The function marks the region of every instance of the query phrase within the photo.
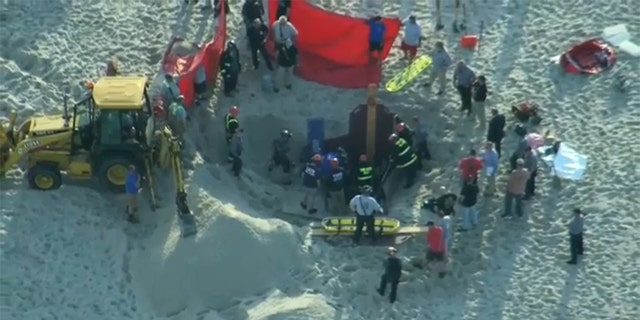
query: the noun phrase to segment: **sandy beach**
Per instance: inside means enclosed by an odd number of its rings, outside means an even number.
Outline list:
[[[428,53],[436,41],[443,41],[455,60],[464,59],[477,73],[487,76],[490,94],[487,107],[507,113],[512,105],[531,100],[541,106],[543,120],[536,131],[550,130],[589,158],[585,179],[555,184],[548,170],[539,169],[537,197],[526,203],[524,219],[502,220],[505,174],[498,178],[498,196],[480,198],[480,227],[473,231],[455,234],[448,276],[442,279],[411,264],[424,255],[425,245],[422,235],[398,247],[404,266],[397,303],[391,304],[374,290],[382,272],[383,247],[334,247],[309,235],[308,221],[295,218],[303,192],[299,182],[283,187],[267,170],[271,142],[284,128],[292,131],[294,155],[306,142],[307,118],[324,117],[328,138],[346,133],[349,111],[366,100],[366,91],[330,88],[295,78],[293,90],[267,95],[261,89],[262,71],[252,71],[241,15],[241,1],[232,1],[227,23],[228,35],[239,42],[244,66],[236,97],[212,97],[208,105],[191,109],[186,145],[187,191],[200,228],[196,237],[181,239],[173,201],[174,190],[169,172],[160,179],[161,208],[153,212],[142,206],[139,225],[130,225],[123,219],[122,198],[85,183],[67,181],[58,191],[42,192],[29,189],[18,167],[0,181],[0,317],[4,320],[114,320],[118,319],[173,320],[279,320],[330,319],[629,320],[640,319],[640,165],[640,61],[619,51],[618,64],[610,71],[591,76],[566,74],[550,60],[578,42],[600,36],[604,27],[624,23],[640,44],[640,7],[633,1],[469,0],[467,31],[476,35],[484,25],[480,48],[472,51],[458,47],[460,34],[451,33],[452,1],[445,1],[443,19],[445,30],[434,32],[435,10],[432,0],[371,1],[341,0],[313,0],[324,9],[360,17],[379,8],[387,16],[415,14],[427,38],[420,52]],[[7,1],[0,22],[0,118],[16,109],[21,122],[33,115],[61,113],[64,88],[71,85],[73,98],[80,94],[80,83],[95,77],[104,62],[116,55],[125,74],[143,74],[155,80],[168,41],[176,34],[197,43],[210,40],[214,24],[211,12],[169,1]],[[398,93],[380,92],[378,99],[405,120],[418,115],[428,126],[433,157],[413,188],[394,193],[388,214],[410,225],[436,219],[420,207],[441,185],[459,193],[457,160],[483,144],[487,130],[458,111],[459,97],[451,85],[441,97],[425,90],[426,72]],[[240,122],[245,129],[244,173],[237,180],[229,169],[222,118],[232,104],[241,107]],[[586,210],[585,256],[576,267],[565,264],[570,252],[566,225],[575,206]],[[400,35],[384,65],[383,82],[407,66],[399,49]],[[502,147],[511,154],[518,138],[511,132],[516,120],[508,116],[508,133]],[[615,88],[617,74],[629,80],[624,94]],[[503,173],[507,172],[508,158],[501,159]]]

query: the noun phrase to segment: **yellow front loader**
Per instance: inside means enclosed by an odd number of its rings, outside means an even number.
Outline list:
[[[154,170],[171,169],[175,179],[177,210],[183,226],[183,236],[195,234],[195,221],[187,205],[180,156],[180,144],[167,125],[156,126],[147,90],[147,78],[139,76],[102,77],[90,85],[88,94],[69,109],[67,93],[65,96],[63,115],[31,117],[16,128],[17,114],[11,113],[0,134],[0,178],[21,162],[26,168],[29,187],[40,190],[53,190],[61,187],[63,174],[72,179],[96,179],[108,190],[118,193],[124,192],[125,179],[128,168],[133,164],[142,176],[149,194],[152,210],[158,207],[155,191]]]

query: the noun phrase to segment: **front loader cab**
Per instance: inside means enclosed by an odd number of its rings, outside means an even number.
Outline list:
[[[145,158],[150,152],[150,137],[146,134],[148,127],[154,125],[151,117],[151,108],[146,89],[147,77],[117,76],[114,77],[103,77],[94,84],[90,103],[94,120],[94,131],[95,135],[91,152],[96,175],[107,188],[115,192],[124,192],[124,188],[126,173],[130,165],[136,166],[139,172],[145,172],[143,167]]]

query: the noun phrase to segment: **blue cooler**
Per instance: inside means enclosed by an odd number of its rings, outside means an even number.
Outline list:
[[[311,118],[307,120],[307,145],[309,146],[309,150],[311,154],[322,154],[322,146],[325,136],[325,122],[324,118]]]

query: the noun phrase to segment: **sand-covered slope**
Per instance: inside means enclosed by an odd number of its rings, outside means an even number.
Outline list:
[[[235,98],[212,99],[211,104],[193,111],[186,152],[189,201],[200,223],[198,236],[180,240],[173,204],[173,186],[168,171],[161,176],[162,208],[156,211],[142,210],[142,224],[132,227],[122,220],[121,197],[107,194],[89,184],[68,183],[57,191],[44,193],[27,190],[17,169],[0,184],[0,305],[3,319],[170,319],[174,320],[297,319],[605,319],[628,320],[640,318],[640,237],[637,232],[640,213],[636,143],[640,137],[640,68],[637,60],[622,54],[614,71],[591,77],[566,75],[548,61],[577,41],[597,36],[605,26],[626,22],[630,32],[640,38],[639,9],[632,1],[470,1],[469,33],[476,33],[485,22],[481,49],[474,53],[457,48],[458,36],[448,31],[433,34],[433,4],[422,1],[366,1],[322,0],[315,3],[337,12],[360,16],[377,10],[389,14],[413,12],[426,30],[426,48],[443,39],[456,59],[465,58],[473,68],[489,77],[490,105],[506,112],[512,104],[531,99],[542,106],[544,120],[540,129],[549,129],[590,158],[586,180],[555,185],[546,170],[540,170],[538,197],[526,204],[527,218],[513,221],[500,220],[502,198],[481,199],[481,229],[455,236],[449,276],[442,280],[423,270],[413,268],[410,262],[423,255],[424,246],[420,237],[399,249],[406,263],[397,304],[390,306],[373,291],[379,278],[383,251],[370,247],[335,248],[309,238],[304,229],[272,217],[296,212],[302,191],[299,186],[284,187],[273,183],[278,178],[267,172],[270,140],[285,128],[293,131],[295,149],[303,145],[307,118],[324,116],[329,137],[345,132],[348,112],[364,100],[364,90],[338,90],[296,80],[293,91],[264,96],[260,88],[261,71],[251,71],[248,52],[242,52],[246,67]],[[167,1],[161,3],[96,1],[84,4],[70,1],[52,1],[45,3],[11,2],[0,28],[0,117],[15,108],[23,119],[33,114],[58,112],[66,84],[79,91],[77,83],[95,75],[96,67],[115,54],[126,73],[154,74],[169,38],[175,33],[197,42],[208,39],[214,22],[208,14]],[[428,123],[434,160],[415,188],[395,195],[389,213],[409,223],[434,219],[419,210],[421,200],[443,184],[457,192],[456,160],[484,140],[484,129],[457,112],[458,101],[453,88],[440,98],[427,92],[420,79],[398,94],[379,94],[382,102],[406,118],[418,114]],[[222,132],[222,116],[230,105],[241,106],[240,120],[246,131],[245,173],[237,180],[229,172]],[[568,250],[565,224],[576,205],[588,210],[585,259],[576,267],[567,266]],[[245,33],[238,13],[242,4],[233,2],[228,34],[242,43]],[[386,80],[406,65],[395,49],[385,65]],[[617,73],[629,78],[628,92],[620,94],[614,86]],[[445,1],[445,24],[449,28],[453,2]],[[512,149],[516,139],[510,133],[504,142],[507,152]]]

